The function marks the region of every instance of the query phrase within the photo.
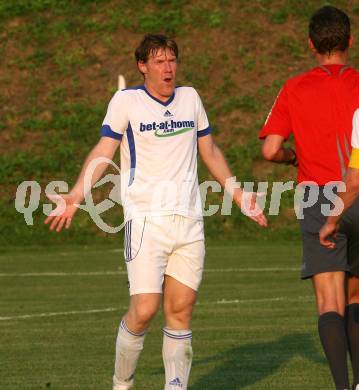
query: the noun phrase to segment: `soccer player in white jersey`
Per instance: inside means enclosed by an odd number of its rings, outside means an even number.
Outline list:
[[[102,128],[102,137],[87,158],[74,188],[62,198],[66,201],[66,209],[61,215],[48,217],[45,222],[50,224],[50,229],[60,232],[63,227],[68,228],[77,209],[75,205],[81,203],[85,196],[84,179],[87,168],[97,158],[113,158],[116,149],[120,146],[121,162],[121,190],[126,224],[124,252],[128,273],[130,296],[129,309],[122,319],[116,343],[116,357],[113,390],[125,390],[133,388],[134,374],[138,358],[143,347],[146,331],[162,302],[165,322],[163,344],[163,357],[166,377],[165,390],[186,389],[192,360],[190,320],[198,289],[202,276],[205,251],[203,225],[197,179],[197,147],[204,162],[215,179],[223,186],[232,175],[223,155],[212,139],[210,126],[200,98],[195,89],[188,87],[175,87],[178,50],[176,43],[162,35],[147,35],[140,44],[135,53],[138,68],[144,78],[144,85],[117,92],[111,100]],[[92,178],[92,185],[98,181],[108,164],[104,163],[97,167]],[[233,188],[233,200],[240,207],[244,196],[239,188]],[[263,214],[249,216],[260,225],[266,226],[267,222]],[[256,202],[253,196],[252,205]]]

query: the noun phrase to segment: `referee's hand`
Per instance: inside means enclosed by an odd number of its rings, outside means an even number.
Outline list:
[[[50,230],[53,231],[60,232],[64,227],[67,229],[71,226],[72,219],[78,208],[75,199],[72,195],[68,194],[69,195],[48,195],[49,200],[56,204],[56,207],[44,221],[45,224],[50,224]]]
[[[331,239],[335,239],[339,228],[339,225],[335,223],[329,223],[327,222],[321,229],[319,233],[320,244],[327,248],[334,249],[336,246],[335,242]]]

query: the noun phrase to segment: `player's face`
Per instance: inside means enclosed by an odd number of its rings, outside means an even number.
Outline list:
[[[160,49],[149,57],[147,63],[139,63],[139,67],[141,71],[145,76],[145,84],[150,93],[161,100],[167,100],[173,93],[175,86],[177,60],[175,55],[172,50],[167,48],[165,49]]]

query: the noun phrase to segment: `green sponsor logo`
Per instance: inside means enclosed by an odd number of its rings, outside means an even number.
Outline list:
[[[160,137],[168,137],[178,135],[184,133],[188,131],[193,130],[193,128],[183,128],[181,129],[176,129],[160,130],[156,130],[155,132],[155,136]]]

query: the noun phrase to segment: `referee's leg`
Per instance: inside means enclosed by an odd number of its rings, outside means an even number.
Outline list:
[[[353,371],[353,390],[359,390],[359,277],[353,276],[348,277],[348,305],[346,309],[346,321],[347,333],[349,348]]]
[[[312,277],[313,285],[315,290],[318,314],[319,315],[318,324],[318,329],[321,342],[326,355],[337,390],[342,390],[349,389],[349,379],[347,361],[347,354],[348,350],[344,316],[346,300],[345,290],[346,276],[344,272],[340,271],[336,272],[326,272],[317,274]]]
[[[196,301],[197,294],[196,291],[168,275],[165,276],[163,303],[164,318],[165,320],[163,348],[163,356],[166,378],[165,390],[175,390],[179,388],[186,390],[188,385],[188,380],[192,362],[192,348],[191,343],[192,337],[192,333],[190,329],[193,307]]]

